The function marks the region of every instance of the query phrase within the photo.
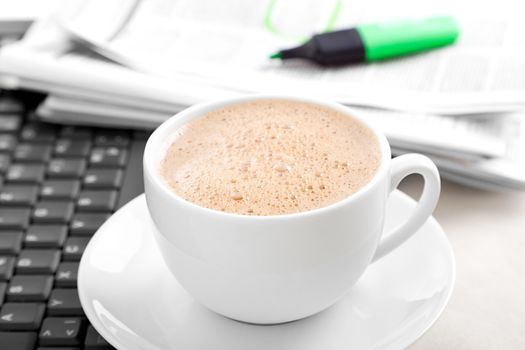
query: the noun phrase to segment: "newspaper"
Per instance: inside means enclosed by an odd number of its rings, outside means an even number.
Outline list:
[[[61,111],[60,115],[65,116],[64,105],[71,109],[75,106],[85,112],[90,109],[100,111],[102,104],[132,107],[134,111],[126,117],[121,111],[119,122],[127,126],[137,127],[149,124],[139,120],[155,113],[169,116],[189,105],[211,99],[237,96],[239,92],[215,88],[193,82],[164,79],[136,72],[117,66],[72,53],[57,55],[53,52],[32,52],[22,45],[7,51],[4,56],[0,55],[0,74],[4,69],[4,74],[0,76],[0,84],[8,88],[23,88],[50,92],[53,96],[43,109],[46,117],[50,115],[50,111]],[[430,148],[464,155],[493,157],[503,155],[503,139],[496,140],[493,136],[479,128],[479,124],[473,116],[452,118],[438,115],[425,115],[418,113],[396,113],[378,109],[367,109],[368,118],[382,124],[386,133],[404,147],[419,150]],[[92,123],[100,123],[101,112],[93,111]],[[106,106],[106,112],[111,111],[111,106]],[[295,94],[300,94],[295,90],[291,90]],[[141,110],[147,112],[140,115]]]
[[[452,153],[437,153],[431,150],[424,151],[436,164],[440,170],[442,177],[468,186],[500,191],[516,189],[525,189],[525,113],[508,113],[492,119],[480,119],[477,127],[490,134],[495,138],[505,142],[504,154],[498,157],[480,158],[476,159],[458,156]],[[412,152],[411,148],[407,149],[393,143],[393,154],[397,155]]]
[[[90,18],[63,19],[62,24],[74,36],[92,44],[102,52],[126,65],[145,72],[179,80],[191,79],[209,85],[241,91],[296,91],[329,97],[344,103],[401,110],[448,114],[483,113],[518,110],[525,107],[525,30],[521,9],[525,9],[522,2],[515,1],[491,3],[470,0],[458,1],[427,1],[403,0],[392,3],[378,0],[357,1],[345,0],[276,0],[264,1],[226,0],[222,1],[202,0],[143,0],[137,2],[125,1],[129,14],[118,31],[104,32],[90,24]],[[346,28],[362,23],[428,16],[441,14],[454,16],[460,25],[460,38],[454,46],[389,61],[327,70],[305,62],[279,62],[269,60],[268,55],[277,49],[296,45],[313,33],[329,29]],[[98,1],[91,1],[89,6],[94,8],[86,16],[106,5]]]

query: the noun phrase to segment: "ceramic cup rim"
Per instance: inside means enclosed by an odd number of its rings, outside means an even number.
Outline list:
[[[391,150],[385,135],[363,118],[353,109],[338,103],[313,97],[279,94],[253,94],[235,98],[224,98],[194,105],[174,115],[161,124],[148,138],[144,151],[143,161],[144,175],[174,201],[182,205],[205,213],[233,219],[254,221],[281,220],[319,215],[339,208],[354,202],[374,188],[389,171],[388,163],[391,157]],[[165,153],[169,142],[169,135],[173,135],[175,131],[190,120],[200,117],[209,112],[223,107],[258,100],[281,100],[307,103],[329,108],[359,121],[372,132],[380,144],[381,156],[380,165],[371,179],[357,191],[342,199],[329,205],[302,212],[274,215],[246,215],[221,211],[204,207],[183,198],[171,190],[160,174],[158,153]]]

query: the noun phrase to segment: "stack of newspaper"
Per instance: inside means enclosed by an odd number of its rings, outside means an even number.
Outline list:
[[[71,0],[49,18],[37,20],[22,39],[0,50],[0,88],[39,90],[49,95],[36,112],[39,117],[52,122],[152,128],[182,109],[202,101],[249,93],[280,93],[314,96],[338,101],[350,106],[385,132],[396,154],[415,151],[425,153],[435,161],[444,177],[467,185],[496,190],[525,189],[525,26],[520,17],[520,2],[490,4],[474,2],[398,0],[394,3],[377,0],[274,0],[251,2],[236,0],[211,1],[172,0]],[[373,64],[324,69],[305,62],[273,62],[266,57],[277,49],[296,45],[314,32],[347,27],[357,24],[431,15],[454,15],[461,27],[461,36],[456,45],[414,56]]]

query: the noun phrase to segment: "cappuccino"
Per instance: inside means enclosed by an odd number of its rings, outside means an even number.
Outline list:
[[[236,214],[265,216],[297,213],[327,206],[343,199],[356,192],[370,181],[379,167],[381,156],[380,144],[373,132],[357,120],[333,109],[308,103],[277,99],[273,100],[258,100],[227,106],[210,112],[185,124],[179,128],[160,165],[161,177],[176,194],[188,201],[207,208]]]

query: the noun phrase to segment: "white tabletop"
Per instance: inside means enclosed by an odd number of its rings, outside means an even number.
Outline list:
[[[439,320],[411,349],[431,350],[472,349],[479,350],[492,349],[525,349],[525,192],[504,193],[495,193],[467,188],[444,181],[440,201],[434,215],[445,230],[452,245],[457,263],[457,280],[451,300]],[[401,185],[402,190],[413,196],[419,196],[421,183],[417,178],[412,178]]]

